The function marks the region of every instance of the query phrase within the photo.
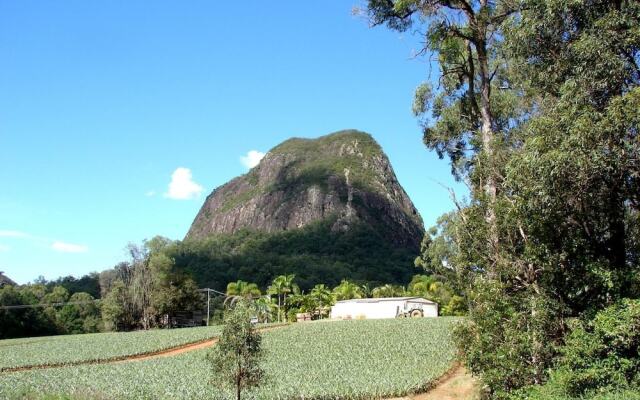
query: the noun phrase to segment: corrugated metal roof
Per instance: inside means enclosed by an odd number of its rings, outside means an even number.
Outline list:
[[[408,301],[421,303],[436,304],[435,302],[419,297],[389,297],[387,298],[371,298],[359,299],[343,300],[336,302],[339,303],[375,303],[391,301]]]

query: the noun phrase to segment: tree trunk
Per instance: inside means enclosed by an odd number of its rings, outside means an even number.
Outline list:
[[[530,312],[531,318],[529,324],[529,328],[532,341],[531,356],[531,361],[533,368],[533,380],[535,385],[541,384],[543,373],[541,367],[542,361],[540,355],[542,348],[542,344],[537,331],[538,328],[536,318],[538,317],[537,306],[537,296],[539,296],[539,289],[536,283],[532,284],[533,292],[531,295]]]
[[[493,123],[490,100],[491,92],[491,79],[489,69],[486,42],[483,31],[480,35],[483,38],[476,43],[476,49],[478,56],[478,65],[481,81],[481,100],[480,104],[481,124],[481,139],[486,163],[485,168],[486,172],[484,176],[485,180],[483,190],[486,196],[488,203],[485,217],[489,230],[488,244],[490,248],[491,256],[494,263],[497,259],[497,255],[499,243],[499,238],[495,210],[495,204],[497,196],[497,182],[495,168],[495,157]]]
[[[610,236],[607,242],[608,252],[608,258],[612,268],[619,276],[625,273],[627,266],[626,230],[625,221],[625,207],[623,197],[620,192],[619,186],[612,185],[610,194],[608,222]],[[610,293],[608,297],[614,297],[624,295],[625,287],[617,288],[617,293]],[[606,300],[611,302],[611,298]]]
[[[286,292],[283,296],[283,306],[285,310],[284,309],[283,318],[283,322],[287,323],[286,306]]]

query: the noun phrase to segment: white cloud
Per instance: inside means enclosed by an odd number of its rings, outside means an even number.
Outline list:
[[[256,166],[265,155],[265,153],[255,150],[251,150],[246,154],[248,155],[242,156],[240,157],[240,161],[246,168],[250,169]]]
[[[0,237],[24,238],[29,237],[30,236],[26,233],[20,231],[10,230],[0,230]]]
[[[203,189],[203,187],[197,183],[193,181],[191,170],[183,167],[178,167],[172,174],[167,193],[164,194],[165,197],[173,199],[182,200],[192,199],[199,196]]]
[[[2,244],[0,244],[0,252],[8,252],[10,250],[10,246]]]
[[[63,241],[55,241],[51,246],[52,249],[59,252],[72,253],[83,253],[89,250],[87,246],[69,243],[61,242]]]
[[[156,192],[152,190],[145,192],[145,196],[150,197],[151,197],[155,196]]]

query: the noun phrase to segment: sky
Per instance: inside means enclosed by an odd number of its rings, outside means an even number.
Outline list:
[[[177,1],[0,1],[0,205],[0,271],[21,284],[43,276],[47,279],[104,270],[125,259],[125,245],[158,235],[181,241],[207,195],[216,187],[247,171],[271,148],[291,137],[316,137],[343,129],[360,129],[373,135],[387,154],[400,181],[429,227],[454,206],[444,186],[453,187],[462,197],[467,191],[451,177],[449,164],[423,146],[420,126],[411,113],[412,93],[420,82],[437,78],[437,67],[414,55],[420,47],[420,36],[389,31],[386,27],[370,28],[364,18],[351,13],[360,0],[250,2]]]

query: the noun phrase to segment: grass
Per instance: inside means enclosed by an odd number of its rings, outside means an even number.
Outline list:
[[[430,319],[368,320],[297,324],[263,333],[263,345],[265,352],[264,366],[268,380],[261,388],[247,394],[246,399],[351,399],[371,399],[403,395],[422,390],[451,367],[455,354],[450,335],[457,318]],[[20,398],[24,396],[36,399],[46,396],[117,399],[172,399],[229,398],[227,394],[218,392],[208,384],[210,368],[205,359],[207,350],[199,350],[172,357],[117,364],[86,365],[64,368],[44,369],[0,374],[0,398]]]

